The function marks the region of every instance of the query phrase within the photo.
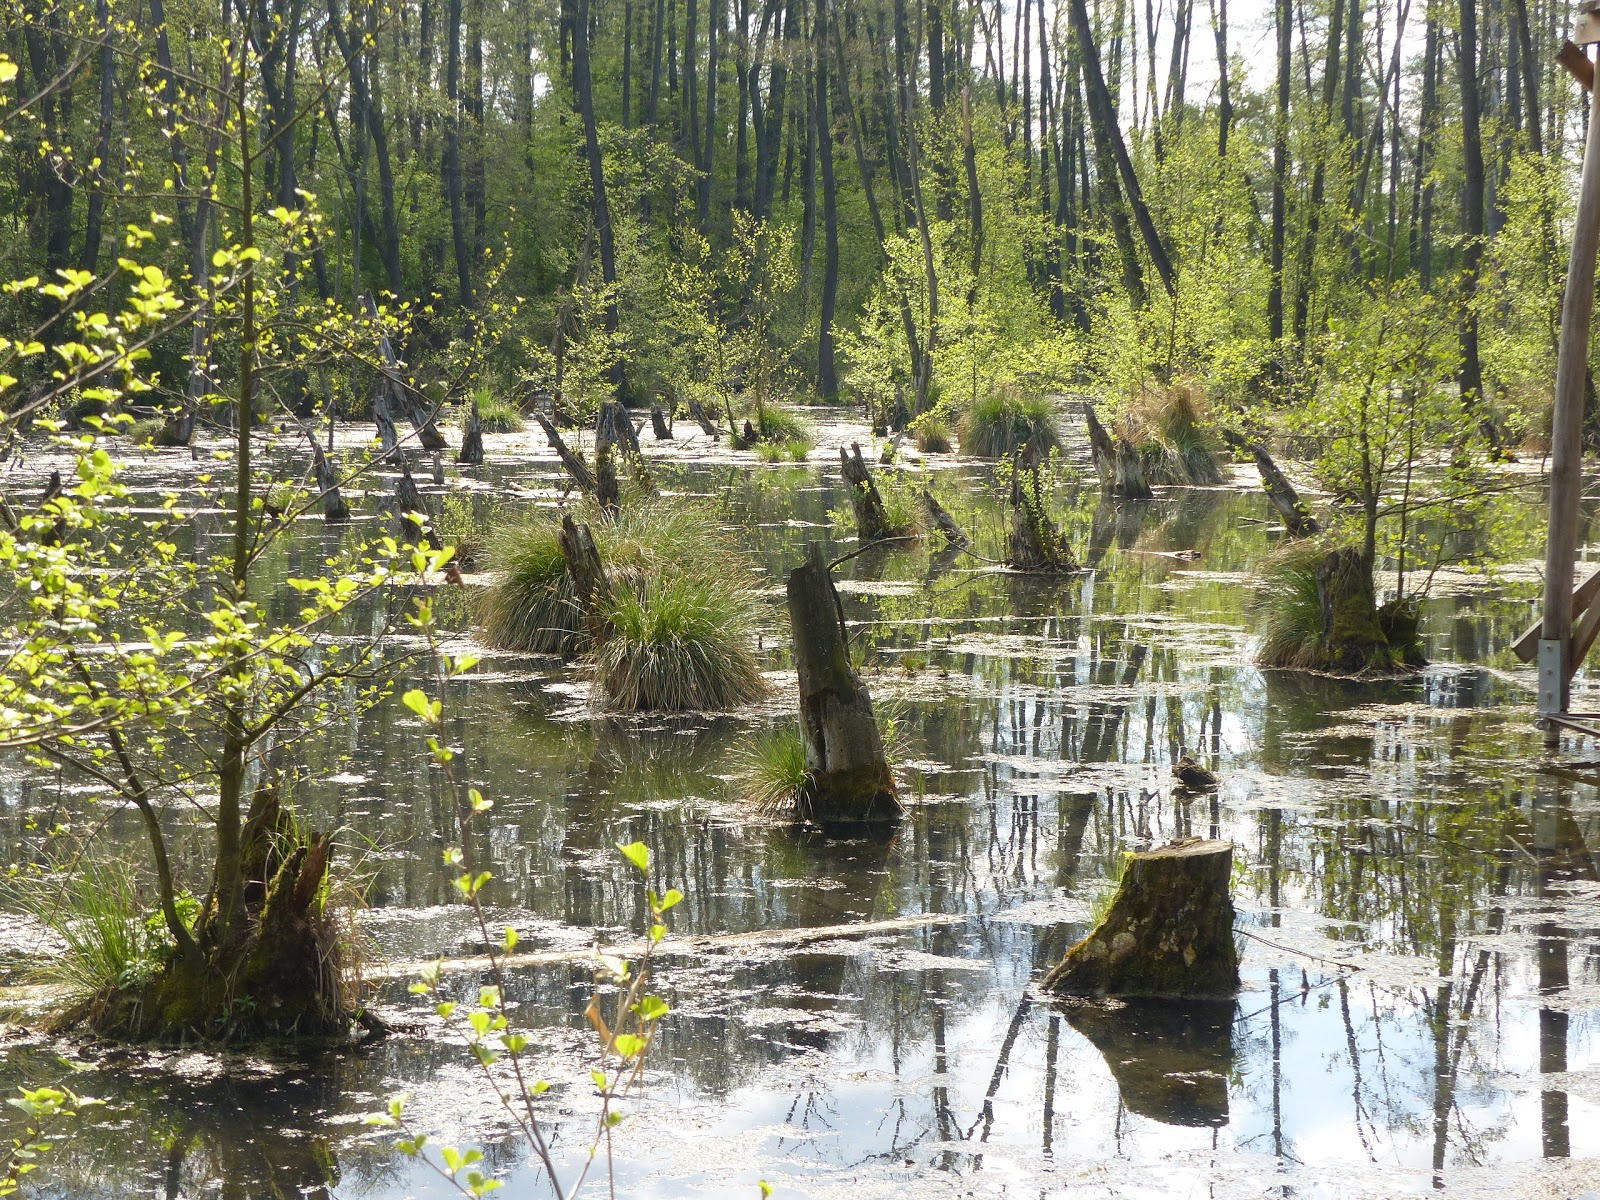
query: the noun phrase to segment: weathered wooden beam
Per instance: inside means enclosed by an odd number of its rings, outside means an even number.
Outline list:
[[[1572,610],[1574,617],[1585,612],[1600,593],[1600,569],[1587,576],[1574,590],[1572,597]],[[1543,628],[1542,618],[1530,626],[1512,645],[1512,650],[1522,662],[1533,662],[1538,653],[1538,644]]]
[[[1588,92],[1594,92],[1595,66],[1581,48],[1569,40],[1564,42],[1557,54],[1557,62]]]

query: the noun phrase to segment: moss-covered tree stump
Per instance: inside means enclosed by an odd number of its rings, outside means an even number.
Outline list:
[[[797,812],[823,826],[883,823],[897,819],[902,811],[868,691],[851,664],[840,602],[820,542],[808,542],[805,562],[790,572],[786,587],[799,689],[800,720],[809,778],[797,797]]]
[[[1189,838],[1152,851],[1130,855],[1123,876],[1105,919],[1045,976],[1043,987],[1060,994],[1114,997],[1216,998],[1234,995],[1238,985],[1238,958],[1233,936],[1234,911],[1230,891],[1232,843]]]

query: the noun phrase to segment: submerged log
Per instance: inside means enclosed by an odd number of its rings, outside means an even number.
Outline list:
[[[1259,442],[1249,446],[1270,501],[1284,522],[1288,534],[1293,537],[1310,537],[1320,532],[1320,525],[1301,500],[1296,490],[1265,448]]]
[[[550,446],[554,449],[567,472],[583,492],[593,495],[597,489],[596,479],[583,459],[568,447],[553,423],[542,412],[535,412],[534,416],[544,433]]]
[[[867,688],[850,663],[848,639],[839,598],[820,542],[807,542],[805,562],[788,573],[787,596],[799,685],[801,727],[809,777],[797,800],[797,813],[824,826],[889,822],[898,818],[902,811]]]
[[[897,531],[892,527],[880,495],[877,490],[869,469],[864,461],[858,444],[852,443],[850,452],[840,447],[841,473],[850,493],[859,541],[864,544],[893,537]]]
[[[951,546],[962,548],[971,545],[971,539],[960,528],[951,516],[939,503],[929,490],[924,489],[922,495],[923,502],[934,524],[943,534]]]
[[[1238,987],[1238,956],[1233,934],[1234,910],[1231,898],[1232,843],[1197,839],[1177,841],[1161,849],[1129,855],[1119,887],[1102,922],[1044,977],[1043,987],[1061,994],[1110,997],[1219,998],[1233,995]]]
[[[311,442],[314,478],[321,495],[325,520],[330,523],[339,523],[350,519],[350,509],[342,496],[339,479],[322,448],[313,438]]]
[[[1010,500],[1010,533],[1008,541],[1007,564],[1015,570],[1048,573],[1070,573],[1080,570],[1079,565],[1069,545],[1045,509],[1038,467],[1024,468],[1020,453],[1014,456]]]
[[[653,433],[656,440],[673,440],[674,436],[669,419],[660,404],[652,404],[651,409],[651,420]]]
[[[474,395],[469,405],[461,449],[458,456],[458,464],[481,465],[484,461],[483,431],[478,402]]]

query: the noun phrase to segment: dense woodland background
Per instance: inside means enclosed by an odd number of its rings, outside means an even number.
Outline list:
[[[356,315],[370,291],[394,319],[399,351],[420,378],[448,359],[452,395],[472,385],[521,399],[543,390],[589,405],[616,389],[633,401],[727,392],[864,399],[890,422],[997,392],[1086,391],[1116,405],[1177,381],[1203,389],[1217,413],[1313,402],[1343,327],[1379,305],[1427,306],[1451,328],[1450,353],[1430,359],[1442,384],[1453,378],[1491,444],[1537,440],[1546,421],[1570,201],[1588,99],[1555,61],[1571,23],[1570,4],[1521,0],[1283,0],[1233,28],[1225,0],[514,0],[231,0],[220,7],[184,0],[6,1],[3,49],[17,68],[0,167],[6,277],[114,269],[130,222],[158,235],[142,248],[203,308],[212,253],[237,237],[248,149],[253,211],[315,214],[308,239],[282,245],[280,321],[314,323],[318,304]],[[172,399],[227,391],[237,352],[227,319],[172,331],[153,348],[163,390]],[[295,373],[287,400],[306,414],[328,403],[357,416],[367,389],[345,372]],[[0,324],[24,330],[42,319],[37,296],[22,292]],[[227,41],[244,35],[255,50],[247,82],[235,80]],[[250,120],[227,115],[240,85]]]

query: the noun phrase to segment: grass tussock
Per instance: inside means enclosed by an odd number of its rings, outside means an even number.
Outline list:
[[[802,438],[788,441],[759,442],[755,449],[756,456],[765,463],[774,464],[786,462],[802,463],[807,461],[811,447],[810,441]]]
[[[767,402],[755,405],[748,418],[756,434],[757,442],[767,444],[777,444],[787,447],[803,443],[807,449],[814,445],[814,433],[811,424],[796,413],[772,403]]]
[[[1257,660],[1264,667],[1310,670],[1320,662],[1323,627],[1322,602],[1317,580],[1317,570],[1328,550],[1320,540],[1295,540],[1285,542],[1268,555],[1259,567],[1252,606],[1262,638]]]
[[[943,454],[953,453],[953,437],[951,427],[937,411],[930,411],[916,421],[913,427],[915,443],[920,451],[926,454],[936,453]]]
[[[598,645],[586,630],[559,547],[554,515],[538,513],[501,530],[490,541],[489,560],[503,574],[480,601],[478,618],[486,639],[498,648],[588,658],[603,706],[618,711],[709,711],[730,709],[758,698],[765,691],[754,641],[762,610],[748,561],[708,510],[698,506],[658,503],[627,503],[614,521],[588,511],[577,516],[590,525],[613,591],[599,623],[607,632]]]
[[[1218,461],[1214,434],[1208,419],[1203,396],[1191,385],[1180,383],[1168,387],[1147,389],[1124,413],[1118,431],[1144,455],[1147,482],[1156,485],[1218,485],[1224,481]]]
[[[157,445],[166,425],[165,419],[161,417],[148,417],[136,420],[127,426],[127,435],[132,445],[149,447]]]
[[[486,389],[478,389],[475,393],[482,430],[487,433],[498,434],[520,432],[526,423],[520,410],[513,402]]]
[[[736,778],[744,797],[763,813],[774,816],[791,815],[797,812],[804,792],[811,782],[812,774],[807,765],[805,747],[799,728],[791,724],[762,732],[742,754]]]
[[[976,401],[962,416],[960,428],[961,445],[966,453],[987,457],[1006,457],[1025,444],[1031,444],[1041,454],[1062,444],[1062,430],[1054,402],[1044,395],[1024,397],[1008,392],[995,392]]]

